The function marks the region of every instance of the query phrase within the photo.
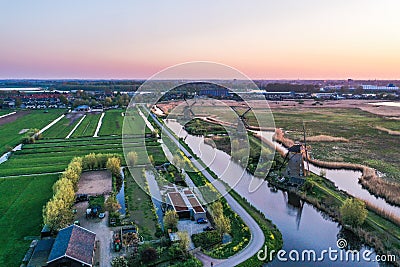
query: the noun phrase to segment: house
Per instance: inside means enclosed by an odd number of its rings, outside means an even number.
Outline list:
[[[49,255],[47,262],[47,266],[52,267],[60,267],[64,266],[73,267],[83,267],[81,266],[89,267],[93,266],[93,262],[95,247],[95,240],[96,234],[86,229],[76,225],[72,225],[60,230],[55,240]]]
[[[168,193],[166,201],[169,206],[177,213],[180,219],[192,219],[197,220],[201,218],[206,219],[206,211],[199,202],[197,198],[190,189],[184,189],[178,192],[172,192]]]
[[[90,107],[87,105],[81,105],[77,106],[74,110],[74,111],[79,112],[86,112],[90,111]]]

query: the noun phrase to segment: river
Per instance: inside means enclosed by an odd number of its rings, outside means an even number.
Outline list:
[[[321,168],[316,166],[312,164],[309,164],[310,171],[320,176],[321,171],[325,172],[325,177],[334,183],[339,189],[344,191],[353,196],[369,202],[370,203],[385,210],[386,211],[400,216],[400,207],[392,205],[386,202],[383,198],[377,197],[373,195],[359,183],[359,179],[362,175],[361,171],[356,171],[341,169],[331,169]],[[257,132],[270,141],[273,142],[272,137],[274,133],[272,132]],[[282,148],[285,150],[287,149],[278,144]]]
[[[232,186],[239,194],[243,196],[253,205],[262,212],[277,225],[283,236],[284,244],[283,249],[288,252],[295,249],[301,253],[304,250],[315,250],[318,256],[323,250],[334,249],[338,249],[336,243],[338,238],[345,238],[353,249],[359,249],[361,253],[368,249],[360,244],[354,236],[346,231],[342,230],[341,226],[317,210],[312,206],[283,191],[273,192],[268,187],[266,182],[262,182],[261,186],[255,191],[249,190],[250,183],[255,178],[247,172],[239,165],[232,161],[229,155],[204,143],[204,138],[190,135],[182,129],[181,125],[175,121],[166,119],[165,123],[178,137],[183,137],[194,153],[198,155],[210,168],[215,173],[223,180]],[[292,261],[283,262],[276,259],[269,266],[353,266],[380,266],[375,262],[367,262],[362,259],[358,262],[330,261],[327,256],[322,262],[315,263]],[[374,252],[370,257],[375,257]]]

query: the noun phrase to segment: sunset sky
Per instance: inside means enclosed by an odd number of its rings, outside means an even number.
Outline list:
[[[56,0],[22,0],[18,1],[0,0],[0,78],[147,78],[166,67],[189,61],[213,61],[229,65],[241,71],[252,78],[275,79],[400,79],[400,0],[342,0],[332,1],[310,0],[284,0],[238,1],[226,0],[186,1],[170,0],[166,1]]]

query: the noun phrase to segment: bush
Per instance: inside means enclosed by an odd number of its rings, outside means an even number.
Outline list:
[[[158,257],[156,249],[152,248],[154,247],[149,247],[145,249],[144,249],[141,254],[141,260],[146,263],[148,263],[157,259]]]
[[[221,236],[218,232],[214,230],[215,231],[200,232],[202,233],[194,234],[192,236],[192,240],[196,248],[197,247],[208,248],[221,242]]]
[[[168,210],[165,214],[164,218],[164,222],[165,228],[175,230],[177,227],[179,217],[178,216],[176,212],[172,210]]]
[[[361,201],[362,200],[351,198],[347,198],[340,209],[340,213],[344,224],[350,225],[350,226],[354,227],[359,226],[363,224],[368,214],[368,212],[366,208],[365,202]]]

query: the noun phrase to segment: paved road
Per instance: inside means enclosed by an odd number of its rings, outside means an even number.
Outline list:
[[[193,157],[189,151],[180,145],[176,137],[170,133],[171,132],[167,129],[164,131],[173,142],[179,147],[186,156],[191,156],[191,160],[194,166],[200,170],[203,174],[215,187],[225,198],[232,209],[235,212],[239,215],[249,228],[251,234],[251,238],[249,244],[243,250],[224,261],[213,265],[222,267],[224,266],[231,267],[243,262],[251,257],[261,249],[262,249],[265,241],[264,235],[261,229],[255,221],[235,199],[229,194],[227,192],[224,185],[219,181],[213,178],[209,172],[203,168],[203,166],[196,160]],[[165,127],[156,119],[154,114],[151,114],[154,120],[160,127]]]

